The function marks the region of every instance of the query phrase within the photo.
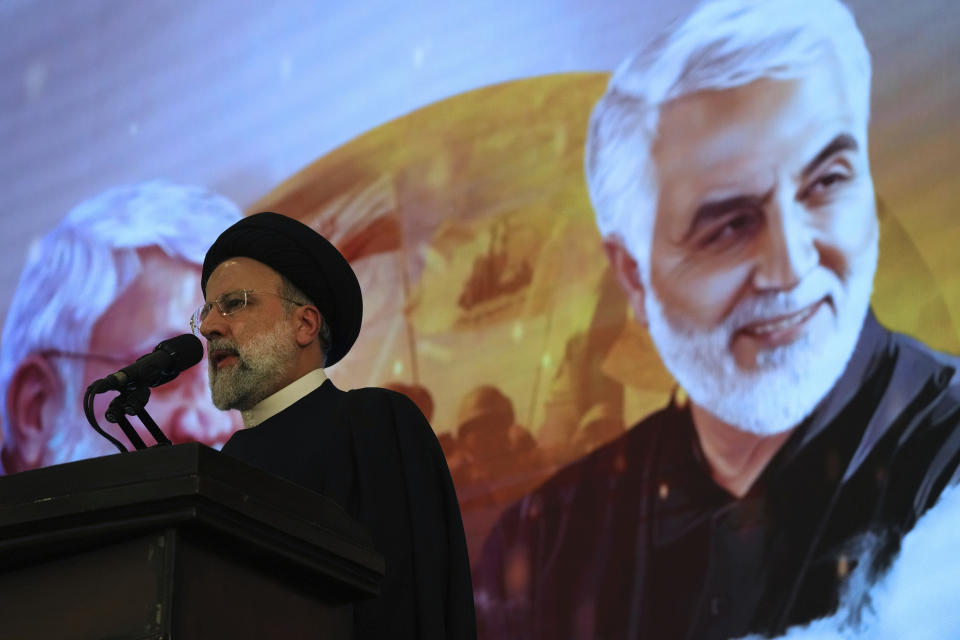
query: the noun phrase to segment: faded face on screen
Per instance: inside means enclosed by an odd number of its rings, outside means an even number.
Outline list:
[[[854,112],[836,73],[823,69],[796,80],[761,80],[730,90],[704,91],[670,102],[663,108],[653,155],[658,174],[658,203],[651,247],[649,273],[641,273],[631,298],[649,323],[650,333],[665,364],[697,405],[736,427],[763,435],[791,428],[806,416],[837,381],[851,355],[868,306],[877,255],[878,230],[862,115]]]

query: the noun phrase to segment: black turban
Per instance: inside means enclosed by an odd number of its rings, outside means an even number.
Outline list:
[[[207,252],[202,268],[201,287],[205,297],[207,281],[216,267],[229,258],[248,257],[267,265],[285,277],[304,293],[319,310],[330,327],[333,341],[326,355],[326,366],[330,366],[340,360],[351,348],[359,334],[362,317],[362,295],[357,277],[345,258],[328,240],[306,225],[292,218],[272,212],[263,212],[241,219],[221,234]]]

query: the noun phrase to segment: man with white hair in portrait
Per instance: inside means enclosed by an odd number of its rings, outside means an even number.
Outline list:
[[[205,189],[156,180],[111,189],[73,208],[64,219],[31,247],[5,321],[0,349],[0,379],[3,437],[0,448],[3,472],[9,473],[116,452],[112,444],[92,430],[84,418],[81,401],[86,385],[131,363],[167,338],[187,332],[192,310],[203,301],[195,285],[207,247],[220,232],[241,217],[234,203]],[[195,441],[218,447],[240,426],[239,415],[222,413],[209,404],[207,369],[194,366],[172,382],[153,390],[147,410],[173,443]],[[101,416],[109,396],[98,397],[97,413]],[[123,438],[114,426],[114,437]]]
[[[960,381],[954,372],[958,361],[881,326],[868,308],[878,253],[878,218],[867,150],[871,69],[869,53],[849,10],[835,0],[777,1],[722,0],[700,4],[690,16],[619,66],[591,117],[585,161],[589,189],[606,252],[639,322],[647,326],[656,350],[688,399],[676,398],[623,435],[563,470],[504,514],[488,540],[475,586],[482,636],[494,638],[722,638],[775,633],[836,611],[845,581],[855,566],[873,578],[889,564],[903,536],[956,477],[960,452]]]

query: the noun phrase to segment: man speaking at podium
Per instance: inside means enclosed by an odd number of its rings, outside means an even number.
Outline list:
[[[206,254],[200,283],[206,302],[193,315],[191,326],[207,340],[211,395],[218,409],[240,409],[246,429],[236,432],[222,449],[224,453],[323,494],[336,501],[365,527],[387,562],[380,597],[356,605],[354,623],[357,638],[474,638],[476,634],[468,558],[459,508],[441,448],[427,420],[406,396],[383,389],[338,390],[323,371],[345,356],[360,333],[362,296],[354,271],[333,245],[306,225],[277,213],[259,213],[241,220],[223,232]]]

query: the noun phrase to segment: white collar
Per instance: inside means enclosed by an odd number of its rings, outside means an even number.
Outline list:
[[[292,405],[319,387],[328,379],[322,368],[316,368],[298,379],[264,399],[252,408],[241,412],[244,428],[251,428],[256,426]]]

